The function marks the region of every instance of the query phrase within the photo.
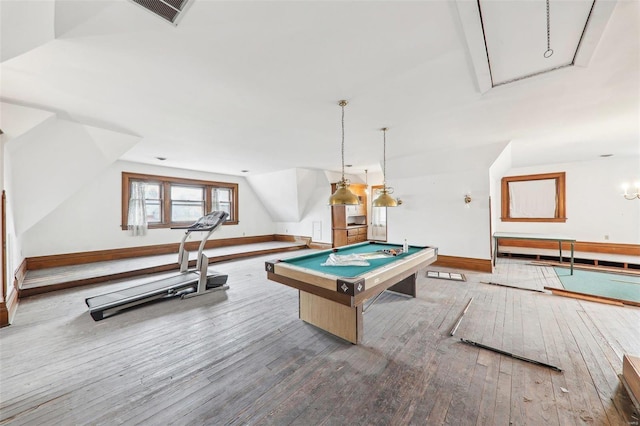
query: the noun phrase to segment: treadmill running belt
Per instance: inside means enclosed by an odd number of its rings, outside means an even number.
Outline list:
[[[198,281],[199,274],[195,272],[189,272],[183,274],[139,285],[85,299],[86,303],[89,308],[94,308],[102,306],[107,307],[112,306],[115,302],[119,303],[128,300],[132,301],[147,298],[148,296],[165,293],[172,289],[177,290],[191,286]]]

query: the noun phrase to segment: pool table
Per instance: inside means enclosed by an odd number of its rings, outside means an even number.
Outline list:
[[[355,344],[361,343],[363,335],[363,306],[365,301],[374,297],[387,289],[416,298],[416,277],[418,271],[436,261],[438,249],[434,247],[409,246],[408,252],[389,256],[385,251],[402,250],[402,245],[375,242],[364,242],[285,259],[265,262],[268,279],[295,288],[299,290],[299,317],[304,321]],[[338,255],[358,254],[366,259],[370,266],[322,266],[332,252]]]

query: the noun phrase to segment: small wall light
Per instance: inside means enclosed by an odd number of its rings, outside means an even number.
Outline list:
[[[464,199],[465,206],[466,208],[470,208],[470,204],[472,200],[470,194],[465,194]]]
[[[623,195],[625,199],[630,200],[637,199],[635,198],[640,199],[640,181],[634,183],[635,189],[635,193],[628,193],[629,187],[630,189],[630,185],[631,184],[627,183],[622,184],[622,188],[624,192],[622,195]]]

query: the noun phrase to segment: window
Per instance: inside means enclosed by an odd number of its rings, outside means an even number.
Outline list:
[[[162,205],[162,184],[157,182],[143,182],[145,198],[145,211],[148,224],[155,224],[163,222],[161,213]]]
[[[501,212],[501,221],[528,222],[566,222],[565,193],[565,172],[544,174],[502,177],[501,193],[502,208]]]
[[[140,182],[144,183],[145,205],[145,211],[149,228],[165,228],[173,226],[179,226],[192,223],[205,214],[215,210],[222,210],[230,214],[224,225],[238,224],[238,185],[234,183],[205,181],[138,174],[122,172],[122,229],[127,229],[127,215],[131,190],[133,182]]]
[[[232,208],[233,192],[230,188],[219,187],[211,188],[211,197],[213,210],[218,210],[227,212],[229,216],[229,220],[234,220],[234,213]]]
[[[205,204],[204,191],[204,187],[194,186],[170,185],[171,217],[171,222],[193,222],[204,215]]]

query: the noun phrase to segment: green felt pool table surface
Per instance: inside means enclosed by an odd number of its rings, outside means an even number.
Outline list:
[[[288,263],[296,266],[339,277],[355,277],[375,269],[403,259],[422,250],[425,247],[410,246],[407,253],[402,253],[396,256],[391,255],[383,258],[372,258],[366,259],[370,266],[322,266],[332,252],[338,255],[361,254],[377,253],[386,250],[395,250],[402,249],[401,245],[395,244],[371,242],[362,243],[338,248],[282,260],[282,262]]]

